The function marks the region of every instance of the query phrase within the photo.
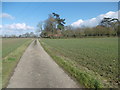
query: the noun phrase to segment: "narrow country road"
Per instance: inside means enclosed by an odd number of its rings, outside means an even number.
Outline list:
[[[44,50],[40,44],[38,40],[37,41],[35,45],[35,41],[32,42],[26,50],[20,60],[17,66],[13,75],[10,80],[8,85],[7,88],[76,88],[79,86],[63,71],[52,59]]]

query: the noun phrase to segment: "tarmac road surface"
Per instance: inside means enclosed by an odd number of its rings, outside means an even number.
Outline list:
[[[71,79],[62,69],[62,68],[59,67],[52,59],[44,50],[40,44],[38,40],[37,39],[36,44],[34,40],[28,47],[21,58],[15,70],[13,75],[10,80],[8,85],[7,88],[79,88],[79,87],[76,83],[76,82]]]

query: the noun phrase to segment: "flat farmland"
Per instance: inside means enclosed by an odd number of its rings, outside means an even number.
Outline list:
[[[54,60],[67,71],[74,77],[76,78],[78,82],[82,83],[84,86],[89,87],[117,87],[118,83],[118,38],[83,38],[79,39],[41,39],[40,41],[45,50],[49,53]]]
[[[8,55],[8,54],[16,49],[24,43],[30,39],[22,38],[3,38],[2,41],[2,56],[3,58]]]

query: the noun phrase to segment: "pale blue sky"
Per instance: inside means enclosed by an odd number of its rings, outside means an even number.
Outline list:
[[[2,5],[3,5],[2,10],[3,13],[6,13],[14,17],[14,19],[4,18],[3,19],[3,25],[17,23],[25,23],[30,26],[36,28],[36,26],[39,21],[43,21],[47,19],[48,15],[49,14],[53,12],[60,14],[61,18],[65,18],[66,20],[66,25],[69,25],[78,20],[81,19],[85,20],[93,18],[102,14],[104,14],[110,11],[111,11],[115,12],[118,11],[118,3],[116,2],[73,2],[75,3],[71,2],[3,2]]]
[[[43,21],[43,20],[47,19],[48,15],[49,14],[53,12],[55,12],[61,15],[61,17],[66,18],[67,25],[68,24],[70,24],[75,21],[81,18],[82,19],[86,19],[84,20],[88,19],[93,18],[101,14],[108,13],[106,12],[113,11],[117,11],[118,9],[117,3],[111,2],[112,3],[106,2],[102,3],[98,2],[98,3],[89,2],[89,3],[87,2],[83,3],[85,2],[73,3],[51,3],[53,2],[49,3],[45,2],[46,3],[38,2],[33,3],[27,2],[23,2],[13,3],[5,2],[7,3],[3,3],[3,13],[7,13],[13,16],[14,17],[16,18],[12,20],[9,19],[5,19],[3,22],[3,24],[18,23],[18,22],[21,23],[25,22],[26,23],[33,26],[37,26],[36,25],[39,21]]]
[[[118,2],[120,0],[4,0],[4,2]]]

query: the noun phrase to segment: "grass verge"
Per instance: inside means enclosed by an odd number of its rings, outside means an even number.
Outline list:
[[[17,65],[17,64],[19,61],[23,53],[28,46],[31,42],[33,40],[29,40],[27,41],[19,47],[4,58],[3,57],[2,64],[2,88],[5,88],[7,85],[10,78],[13,73],[15,68]]]
[[[91,73],[91,74],[82,70],[81,68],[81,70],[76,67],[74,63],[69,60],[64,60],[66,59],[61,56],[56,55],[56,52],[53,52],[50,46],[49,46],[40,40],[40,42],[43,47],[48,54],[54,59],[56,63],[62,67],[63,67],[63,69],[69,73],[72,77],[76,78],[76,80],[80,83],[78,84],[83,85],[87,88],[96,88],[94,89],[99,88],[103,88],[104,87],[100,80],[100,78],[99,80],[96,76],[95,78],[95,75]]]

